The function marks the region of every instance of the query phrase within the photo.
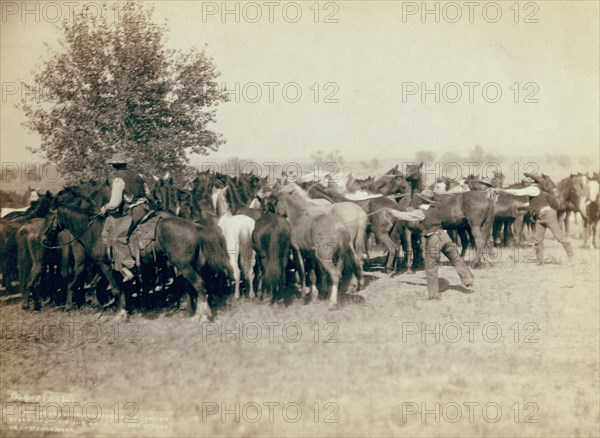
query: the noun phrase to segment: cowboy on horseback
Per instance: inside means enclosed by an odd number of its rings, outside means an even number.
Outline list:
[[[124,282],[130,281],[134,276],[131,269],[136,265],[128,245],[130,236],[137,225],[145,216],[149,210],[145,193],[144,179],[128,167],[129,160],[125,153],[116,153],[108,162],[117,172],[112,182],[111,195],[109,202],[100,208],[103,215],[108,213],[113,220],[108,220],[103,233],[112,251],[114,269],[121,272]]]

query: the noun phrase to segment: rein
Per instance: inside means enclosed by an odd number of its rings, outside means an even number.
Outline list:
[[[63,248],[68,246],[75,241],[82,237],[96,218],[102,215],[102,213],[100,212],[98,213],[92,217],[84,229],[78,236],[76,236],[68,242],[62,245],[52,246],[46,245],[43,241],[41,237],[40,239],[40,244],[44,247],[48,249],[58,249]],[[47,232],[49,227],[44,231],[44,236]]]

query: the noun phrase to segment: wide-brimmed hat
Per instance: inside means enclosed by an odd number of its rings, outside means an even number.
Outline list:
[[[109,164],[128,164],[130,160],[129,160],[128,156],[124,153],[116,153],[106,162]]]
[[[416,194],[420,197],[420,198],[430,203],[434,202],[434,197],[435,195],[433,191],[428,189],[426,189],[421,192]]]
[[[479,183],[486,185],[490,187],[493,187],[494,184],[493,184],[492,180],[486,177],[482,177],[479,179]]]

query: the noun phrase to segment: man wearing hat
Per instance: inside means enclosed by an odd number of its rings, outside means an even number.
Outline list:
[[[437,207],[434,197],[434,193],[427,189],[417,194],[425,203],[420,206],[422,210],[425,210],[425,219],[421,221],[419,226],[422,230],[422,234],[425,241],[425,268],[428,290],[430,299],[440,299],[438,272],[438,267],[440,259],[440,252],[444,254],[450,261],[456,270],[464,286],[468,288],[473,285],[474,276],[461,257],[457,248],[441,225],[442,221],[442,216],[440,211]]]
[[[535,244],[537,264],[541,265],[545,263],[544,254],[544,238],[546,229],[550,229],[557,241],[561,243],[569,258],[572,259],[573,255],[573,249],[567,237],[563,231],[558,221],[556,210],[559,206],[559,202],[556,196],[546,191],[543,191],[537,183],[530,186],[519,189],[501,189],[498,191],[517,196],[528,196],[530,205],[535,221]]]
[[[112,249],[114,268],[122,273],[124,282],[130,281],[134,277],[131,269],[136,265],[129,249],[128,241],[132,232],[148,211],[145,195],[144,182],[141,176],[127,167],[129,160],[124,153],[116,153],[108,162],[117,171],[112,183],[111,196],[109,202],[100,209],[102,214],[114,212],[121,217],[108,224],[105,230],[108,237],[108,242]]]

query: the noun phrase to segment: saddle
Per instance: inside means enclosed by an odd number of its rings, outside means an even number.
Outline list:
[[[156,238],[156,231],[159,221],[162,219],[163,215],[157,215],[155,211],[151,211],[141,220],[132,233],[129,239],[129,248],[137,266],[141,266],[141,255],[147,251]]]

